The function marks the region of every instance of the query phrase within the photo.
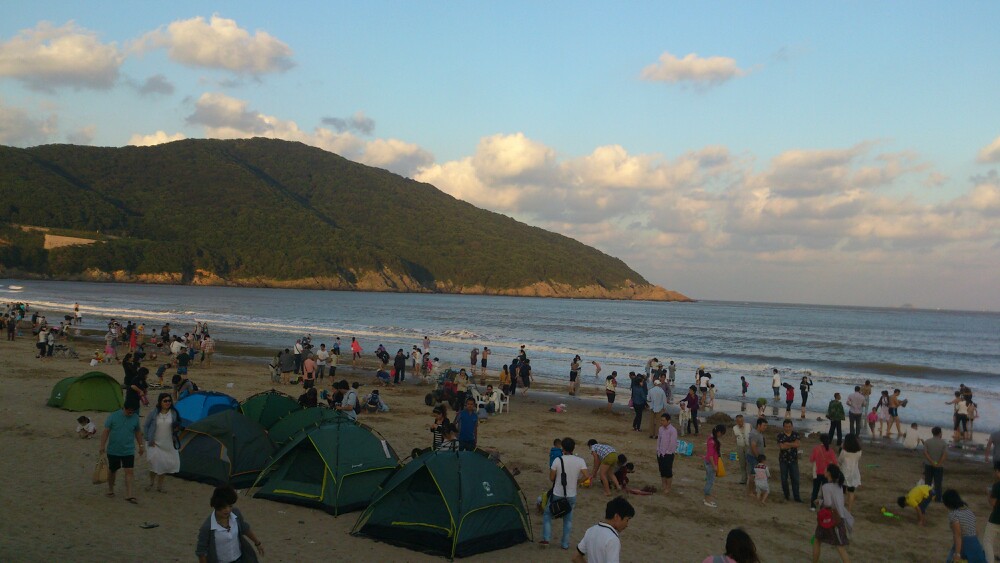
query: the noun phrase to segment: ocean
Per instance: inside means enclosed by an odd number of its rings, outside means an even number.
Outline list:
[[[345,349],[353,335],[369,355],[381,343],[391,352],[421,345],[424,335],[430,338],[432,355],[457,366],[469,366],[469,350],[489,346],[491,371],[510,361],[524,344],[537,379],[568,382],[569,364],[575,353],[584,358],[583,385],[598,387],[610,372],[643,371],[648,358],[676,362],[678,387],[690,384],[699,365],[712,373],[720,398],[738,399],[740,375],[750,382],[748,398],[771,397],[770,369],[779,368],[783,381],[795,384],[798,405],[798,381],[806,374],[815,382],[808,406],[822,412],[835,391],[846,398],[855,385],[870,379],[877,390],[899,388],[910,403],[901,413],[902,421],[950,427],[951,407],[944,404],[962,382],[973,389],[981,417],[976,431],[997,429],[1000,423],[1000,313],[709,301],[678,303],[526,298],[490,296],[382,293],[13,280],[0,280],[0,301],[23,301],[40,310],[69,310],[79,301],[85,328],[103,328],[110,317],[146,323],[148,334],[169,321],[176,332],[192,331],[196,320],[207,322],[216,341],[237,342],[277,349],[290,347],[298,337],[311,333],[315,346],[340,336]],[[592,359],[602,364],[601,381],[595,380]],[[619,377],[619,385],[627,386],[628,377]]]

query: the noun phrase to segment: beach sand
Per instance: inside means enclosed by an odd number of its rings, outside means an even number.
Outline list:
[[[98,455],[99,439],[81,440],[74,434],[76,413],[44,406],[54,383],[62,378],[91,371],[85,359],[36,360],[31,337],[0,344],[0,436],[4,445],[0,468],[7,477],[0,500],[0,561],[193,561],[197,529],[210,512],[211,486],[172,478],[166,481],[167,493],[146,492],[146,460],[137,461],[138,507],[125,502],[121,474],[116,498],[105,498],[106,485],[91,485],[90,476]],[[704,442],[708,429],[694,439],[695,456],[676,460],[673,494],[630,497],[638,513],[622,536],[622,560],[700,562],[706,555],[722,553],[727,531],[741,526],[755,539],[762,561],[809,561],[816,518],[804,504],[785,503],[781,494],[774,433],[779,422],[772,419],[767,442],[772,473],[770,501],[762,507],[748,499],[730,463],[728,476],[717,481],[714,492],[719,507],[712,509],[702,504]],[[480,445],[497,449],[507,467],[521,470],[517,478],[530,507],[534,542],[473,557],[475,561],[568,561],[572,554],[557,547],[562,525],[556,524],[552,547],[541,549],[541,518],[534,510],[535,497],[548,488],[547,455],[554,437],[571,436],[580,444],[577,451],[591,464],[585,444],[590,437],[613,445],[638,465],[630,486],[660,485],[655,458],[655,443],[646,432],[630,432],[631,413],[621,404],[612,415],[601,410],[602,397],[574,398],[555,388],[543,393],[533,388],[527,397],[519,395],[511,401],[511,412],[493,417],[480,428]],[[894,498],[907,492],[923,474],[920,453],[869,444],[866,438],[862,460],[862,483],[854,509],[856,523],[849,550],[854,561],[943,561],[952,542],[944,506],[935,503],[929,510],[927,528],[918,528],[912,513],[897,521],[880,515],[882,505],[899,514]],[[242,496],[238,504],[267,549],[263,561],[311,561],[346,555],[352,561],[430,561],[442,559],[348,535],[359,513],[333,517],[321,511]],[[382,433],[402,457],[414,448],[430,446],[430,408],[423,404],[429,387],[408,383],[381,391],[392,412],[360,417]],[[189,375],[202,389],[223,391],[240,399],[272,387],[264,360],[255,362],[227,360],[223,343],[212,368],[194,367]],[[944,487],[957,489],[977,515],[980,531],[989,517],[986,490],[993,477],[989,468],[979,457],[974,461],[948,460]],[[579,490],[571,544],[575,547],[588,527],[601,520],[606,500],[599,486]],[[807,499],[811,490],[809,453],[818,440],[815,434],[804,441],[800,460],[802,496]],[[372,376],[340,367],[337,375],[371,384]],[[822,561],[839,561],[832,546],[824,546]],[[105,365],[103,370],[121,381],[119,365]],[[724,453],[735,449],[731,432],[723,438]],[[102,428],[106,413],[86,413]],[[735,403],[719,403],[730,415],[739,411]],[[566,413],[548,412],[555,403],[566,403]],[[76,349],[85,352],[95,346],[77,341]],[[302,388],[287,386],[286,392],[297,397]],[[143,522],[158,522],[159,528],[141,529]]]

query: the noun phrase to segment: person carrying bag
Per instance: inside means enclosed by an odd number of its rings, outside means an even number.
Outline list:
[[[555,485],[550,489],[548,496],[550,500],[549,504],[549,508],[552,518],[559,519],[567,515],[573,509],[567,496],[567,478],[565,470],[565,465],[561,456],[558,460],[562,466],[561,477],[561,483],[562,484],[564,496],[553,500]]]

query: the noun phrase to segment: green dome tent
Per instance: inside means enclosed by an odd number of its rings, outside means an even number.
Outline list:
[[[351,420],[348,416],[342,412],[324,407],[312,407],[289,413],[269,428],[268,433],[272,441],[279,447],[293,437],[302,430],[323,421],[343,419]]]
[[[234,410],[227,410],[209,416],[196,422],[182,432],[180,436],[180,470],[176,475],[182,478],[218,485],[229,484],[235,488],[244,488],[253,484],[261,470],[266,466],[268,458],[274,451],[274,446],[262,426]]]
[[[525,500],[517,483],[505,467],[493,461],[480,451],[428,451],[411,461],[385,482],[376,496],[352,529],[352,534],[450,558],[463,557],[508,547],[531,540],[531,527]]]
[[[258,482],[266,481],[254,497],[319,508],[334,515],[361,509],[367,506],[379,485],[399,467],[399,458],[388,443],[373,430],[346,417],[339,417],[318,423],[301,431],[284,444],[270,459],[268,467],[259,474]]]
[[[239,404],[240,412],[269,430],[276,422],[290,413],[303,409],[293,397],[273,389],[250,396]]]
[[[72,411],[95,411],[110,412],[115,411],[123,407],[124,402],[121,384],[111,376],[99,371],[93,371],[80,376],[65,378],[55,384],[46,405]]]

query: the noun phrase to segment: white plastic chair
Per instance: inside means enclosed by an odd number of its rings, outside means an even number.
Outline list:
[[[501,392],[498,396],[496,412],[498,414],[502,413],[505,406],[509,414],[510,397],[507,395]]]

